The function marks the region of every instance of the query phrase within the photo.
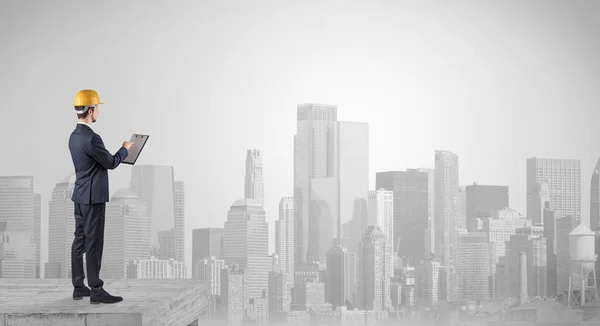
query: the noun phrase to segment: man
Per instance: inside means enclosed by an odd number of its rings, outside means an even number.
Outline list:
[[[72,196],[74,204],[75,228],[75,238],[72,245],[71,259],[72,269],[73,299],[77,300],[90,296],[90,304],[109,303],[116,303],[122,301],[122,297],[112,296],[103,289],[103,281],[99,278],[103,249],[105,214],[105,203],[109,201],[108,170],[116,168],[127,156],[132,143],[125,141],[116,154],[112,155],[105,148],[101,137],[94,132],[91,125],[97,121],[99,113],[99,104],[103,104],[99,99],[97,92],[93,90],[83,90],[77,93],[74,105],[78,118],[77,126],[70,136],[69,147],[76,174],[76,179]],[[84,285],[83,255],[85,251],[86,255],[87,275],[89,288]]]

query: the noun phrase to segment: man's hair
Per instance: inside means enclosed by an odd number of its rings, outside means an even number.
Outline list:
[[[94,110],[94,107],[82,106],[75,106],[75,110],[78,111],[86,109],[84,110],[87,110],[83,113],[79,114],[77,114],[78,119],[83,119],[87,118],[89,110],[88,109]]]

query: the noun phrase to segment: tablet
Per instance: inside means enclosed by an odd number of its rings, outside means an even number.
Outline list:
[[[148,139],[150,135],[133,134],[130,140],[133,144],[126,159],[121,162],[127,164],[134,165],[138,158]]]

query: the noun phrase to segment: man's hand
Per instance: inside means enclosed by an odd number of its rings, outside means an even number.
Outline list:
[[[133,144],[134,144],[133,142],[125,141],[122,146],[123,147],[127,149],[129,151]]]

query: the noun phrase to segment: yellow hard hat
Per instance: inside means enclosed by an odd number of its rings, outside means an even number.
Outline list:
[[[95,90],[82,90],[77,93],[74,103],[74,106],[90,106],[98,104],[104,104],[104,103],[100,101],[98,94]]]

